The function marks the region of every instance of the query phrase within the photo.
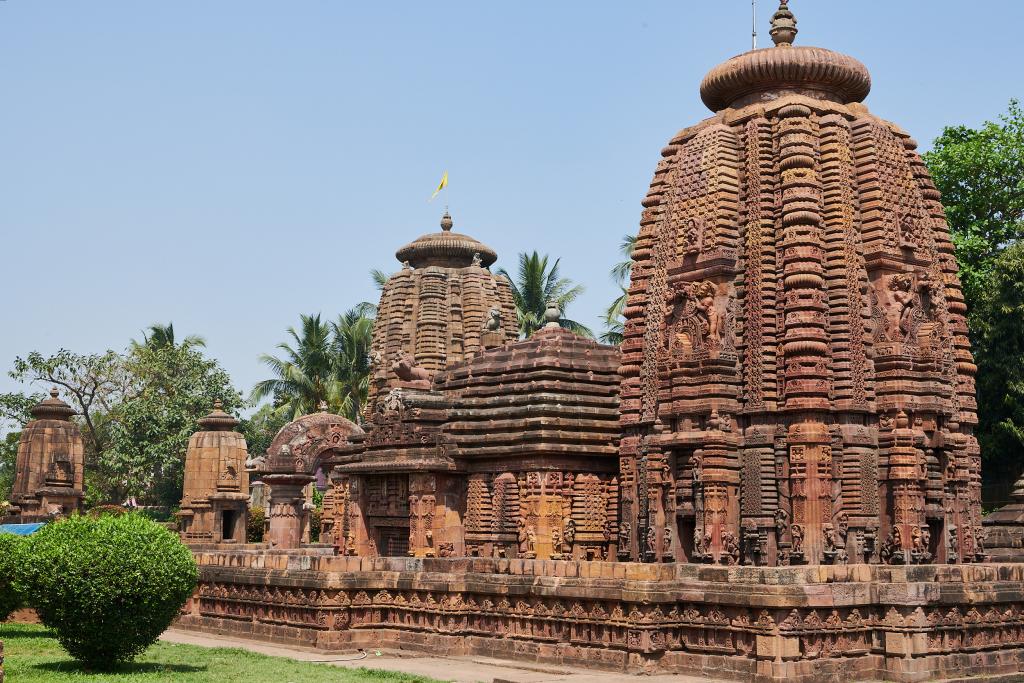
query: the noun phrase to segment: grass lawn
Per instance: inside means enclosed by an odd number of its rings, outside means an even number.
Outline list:
[[[427,678],[393,672],[343,668],[262,655],[237,649],[213,648],[158,642],[134,661],[109,672],[92,672],[85,670],[63,650],[51,633],[41,626],[14,623],[0,624],[0,638],[4,645],[6,683],[103,683],[107,682],[128,683],[361,683],[387,682],[392,683],[438,683]]]

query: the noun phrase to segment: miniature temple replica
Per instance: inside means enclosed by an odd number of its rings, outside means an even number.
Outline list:
[[[32,420],[22,430],[17,453],[9,516],[0,520],[6,522],[42,522],[56,517],[67,516],[82,510],[84,495],[84,442],[78,426],[69,419],[76,413],[69,405],[59,399],[57,389],[53,388],[49,397],[30,409]]]
[[[247,449],[244,437],[234,429],[239,421],[223,411],[221,401],[216,401],[213,412],[199,421],[200,430],[190,438],[186,453],[183,498],[178,514],[181,537],[187,542],[194,543],[245,542],[249,495],[248,474],[245,468]]]
[[[285,426],[261,461],[253,464],[271,490],[270,541],[262,545],[194,544],[200,585],[179,624],[186,628],[302,644],[330,651],[383,647],[567,663],[633,673],[675,672],[714,679],[772,681],[920,681],[1018,675],[1024,659],[1024,485],[1015,505],[982,521],[972,360],[954,254],[939,195],[909,135],[866,110],[870,74],[860,61],[825,49],[795,46],[796,20],[784,1],[772,19],[773,47],[736,56],[709,72],[699,90],[713,117],[678,133],[664,150],[643,206],[621,348],[604,346],[561,328],[558,305],[549,305],[544,328],[519,341],[509,282],[489,272],[498,255],[472,238],[451,232],[452,221],[398,251],[403,267],[384,287],[374,333],[372,387],[363,425],[322,411]],[[308,544],[305,488],[320,474],[325,483],[321,544]]]

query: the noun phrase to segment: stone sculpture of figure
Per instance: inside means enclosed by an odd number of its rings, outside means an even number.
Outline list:
[[[353,556],[356,554],[354,540],[354,534],[350,529],[345,536],[345,540],[344,553],[347,556]]]
[[[722,534],[722,539],[723,549],[726,556],[727,563],[731,565],[738,563],[740,555],[740,547],[736,537],[732,532],[727,531]]]
[[[657,546],[657,533],[654,527],[652,526],[647,528],[646,537],[646,545],[648,553],[655,553]]]
[[[392,365],[392,369],[401,381],[406,382],[415,383],[423,388],[429,388],[432,377],[432,374],[427,370],[417,365],[413,356],[405,351],[400,351],[397,355]]]
[[[562,538],[563,550],[566,552],[571,552],[575,541],[576,526],[574,521],[570,518],[567,518],[564,524]]]
[[[684,249],[686,253],[695,253],[699,252],[700,246],[700,228],[696,219],[691,218],[684,223],[683,230],[683,235]]]
[[[536,531],[532,525],[527,525],[526,532],[526,544],[528,557],[536,557]]]
[[[825,524],[822,529],[824,548],[826,552],[835,552],[837,545],[835,528],[830,524]]]
[[[248,457],[245,462],[245,469],[250,472],[258,472],[264,470],[266,459],[266,454],[257,455],[253,454]]]
[[[671,554],[673,547],[673,532],[671,527],[665,527],[664,532],[664,550],[665,554]]]
[[[914,526],[911,531],[912,550],[916,552],[923,552],[925,548],[922,532],[920,527]]]
[[[519,553],[520,555],[524,555],[528,550],[528,544],[527,525],[525,519],[519,517],[517,524],[517,538]]]
[[[491,308],[489,311],[489,316],[484,325],[484,329],[488,331],[492,331],[496,332],[501,330],[501,311],[496,308]]]
[[[913,276],[905,274],[896,274],[890,279],[889,288],[892,292],[892,298],[895,305],[894,310],[894,321],[896,325],[894,331],[898,330],[905,333],[909,330],[910,317],[913,312],[913,305],[915,297]]]
[[[775,527],[778,540],[782,538],[788,529],[789,525],[789,516],[785,509],[780,508],[775,511]]]
[[[716,289],[713,283],[709,282],[696,283],[693,291],[696,301],[697,308],[707,320],[707,335],[712,345],[717,344],[721,336],[721,316],[715,305],[715,297]]]
[[[847,538],[849,529],[849,518],[847,512],[841,512],[836,520],[836,526],[839,537],[845,542]]]
[[[620,552],[628,548],[631,541],[631,524],[628,522],[622,522],[619,527],[618,532],[618,547]]]
[[[694,545],[695,553],[700,556],[706,555],[711,545],[711,538],[710,534],[705,534],[699,529],[694,529]]]
[[[799,525],[795,524],[790,527],[792,538],[792,552],[797,553],[803,553],[803,547],[804,535],[802,527]]]
[[[410,262],[407,260],[402,262],[402,266],[403,270],[409,270],[413,269]]]
[[[899,527],[894,525],[888,537],[884,542],[880,551],[880,558],[884,563],[889,564],[895,559],[895,553],[902,551],[902,536]]]
[[[732,420],[731,416],[727,413],[720,413],[718,420],[718,429],[723,432],[732,432]]]
[[[959,553],[959,547],[958,530],[956,526],[951,526],[949,530],[949,544],[953,562],[956,559]]]
[[[472,265],[478,267],[482,267],[482,260],[480,252],[474,252],[472,259]]]

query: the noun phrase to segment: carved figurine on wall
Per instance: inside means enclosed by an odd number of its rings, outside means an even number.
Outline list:
[[[489,315],[484,324],[484,330],[496,332],[501,330],[501,311],[496,308],[491,308],[489,311]]]
[[[422,367],[417,365],[413,356],[404,350],[398,353],[392,365],[392,369],[401,381],[412,384],[416,388],[420,388],[429,389],[432,378],[432,373]]]
[[[716,305],[717,286],[711,281],[685,283],[680,286],[672,298],[668,322],[668,334],[667,345],[672,351],[685,355],[702,352],[708,349],[719,349],[721,345],[722,323],[722,316]]]
[[[792,553],[797,554],[802,554],[803,550],[804,534],[802,526],[794,523],[790,528],[792,540]]]
[[[904,558],[902,548],[902,534],[899,527],[894,525],[889,535],[883,543],[880,552],[880,557],[883,563],[890,564],[903,564]]]
[[[575,522],[571,518],[567,518],[564,524],[561,541],[561,551],[568,556],[571,556],[575,542],[576,528]]]
[[[740,555],[740,547],[736,537],[731,531],[722,532],[722,543],[724,552],[722,558],[724,564],[730,565],[734,565],[738,563]]]

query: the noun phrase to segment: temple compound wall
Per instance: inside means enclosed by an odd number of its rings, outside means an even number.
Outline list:
[[[178,624],[210,633],[226,633],[338,651],[372,647],[398,648],[450,655],[474,655],[590,666],[627,672],[676,672],[718,679],[823,681],[858,680],[927,681],[967,675],[1016,676],[1024,667],[1024,565],[827,566],[775,568],[478,558],[373,558],[196,549],[201,585]]]

